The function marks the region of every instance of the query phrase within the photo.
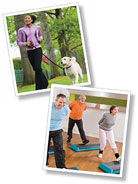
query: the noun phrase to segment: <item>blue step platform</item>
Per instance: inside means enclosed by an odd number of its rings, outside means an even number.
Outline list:
[[[76,166],[75,167],[67,168],[68,169],[75,170],[79,170]]]
[[[89,144],[84,145],[86,144],[73,144],[69,147],[72,149],[77,152],[86,151],[95,150],[99,150],[100,148],[100,143],[87,143]]]
[[[119,174],[120,172],[120,161],[111,161],[113,162],[109,162],[101,163],[99,166],[99,168],[106,172],[107,173],[115,174]]]
[[[50,146],[49,149],[48,154],[51,155],[49,154],[54,154],[54,146]]]

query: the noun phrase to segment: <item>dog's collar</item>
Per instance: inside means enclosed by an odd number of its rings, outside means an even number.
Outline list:
[[[72,68],[70,67],[73,65],[69,65],[71,66],[66,67],[66,69]]]

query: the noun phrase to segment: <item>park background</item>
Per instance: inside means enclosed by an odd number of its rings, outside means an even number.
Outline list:
[[[20,28],[25,26],[24,18],[27,13],[36,16],[37,18],[34,24],[40,26],[42,31],[43,39],[41,45],[43,52],[52,61],[45,62],[46,58],[42,56],[42,61],[41,65],[43,72],[47,78],[49,82],[48,88],[51,88],[51,83],[62,84],[66,84],[70,86],[71,82],[65,74],[62,68],[61,61],[64,56],[71,57],[75,57],[81,68],[83,73],[83,83],[88,82],[88,78],[87,73],[88,72],[87,60],[85,54],[85,49],[83,41],[83,34],[81,30],[81,21],[79,17],[79,11],[77,5],[72,5],[55,7],[55,9],[45,9],[28,12],[22,12],[22,14],[19,13],[6,16],[6,23],[10,45],[9,47],[11,55],[11,65],[14,69],[13,75],[15,75],[16,85],[19,93],[27,92],[35,90],[35,77],[34,72],[30,63],[27,56],[26,47],[19,47],[17,44],[17,33]],[[52,64],[53,61],[56,65]]]
[[[138,0],[78,0],[79,3],[87,54],[91,78],[93,77],[93,86],[99,88],[130,90],[132,94],[131,97],[129,119],[127,133],[125,158],[124,167],[124,175],[123,179],[107,177],[69,173],[49,172],[42,170],[44,147],[47,117],[49,108],[49,98],[50,92],[30,95],[17,98],[15,95],[7,43],[2,14],[12,12],[23,11],[27,9],[37,9],[37,8],[54,6],[58,4],[74,3],[77,0],[55,0],[47,1],[43,0],[37,1],[28,0],[20,1],[14,0],[12,1],[6,0],[1,3],[0,10],[1,14],[0,19],[0,33],[1,37],[0,46],[1,56],[0,79],[1,88],[0,95],[1,114],[0,117],[0,170],[1,175],[0,179],[0,183],[7,184],[11,183],[18,184],[30,183],[37,184],[39,183],[44,184],[49,182],[52,184],[58,183],[63,184],[77,183],[81,184],[94,182],[98,184],[135,183],[137,179],[138,148],[137,144],[138,136],[138,117],[137,113],[138,105],[138,87],[137,83],[138,73],[138,6]]]

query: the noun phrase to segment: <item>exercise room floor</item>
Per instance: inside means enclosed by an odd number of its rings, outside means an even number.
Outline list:
[[[71,149],[70,150],[70,145],[73,144],[82,144],[80,136],[77,134],[73,134],[73,137],[70,144],[66,142],[67,138],[67,133],[65,132],[63,132],[63,143],[64,149],[66,153],[66,167],[68,168],[77,166],[76,167],[80,170],[85,171],[100,172],[104,172],[98,167],[101,162],[108,162],[116,160],[112,150],[109,145],[107,141],[107,145],[106,148],[104,151],[103,157],[104,158],[100,159],[97,157],[99,150],[88,151],[80,152],[76,152]],[[54,156],[53,154],[49,156],[49,167],[51,167],[56,168]],[[96,142],[100,142],[98,138],[94,138],[87,136],[88,140],[90,140],[90,143]],[[116,142],[120,156],[122,152],[122,143]]]

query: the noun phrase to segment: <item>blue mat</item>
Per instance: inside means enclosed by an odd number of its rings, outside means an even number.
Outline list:
[[[106,172],[107,173],[115,174],[119,174],[120,172],[120,161],[114,161],[110,162],[102,163],[99,165],[99,168]]]
[[[50,146],[49,149],[48,154],[54,154],[54,146]]]
[[[95,150],[99,150],[100,148],[100,143],[87,143],[89,144],[84,145],[86,144],[75,144],[77,145],[73,144],[71,145],[70,148],[77,152],[86,151]]]
[[[75,170],[79,170],[76,166],[71,168],[66,168],[68,169]]]

